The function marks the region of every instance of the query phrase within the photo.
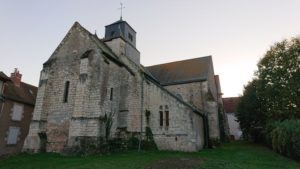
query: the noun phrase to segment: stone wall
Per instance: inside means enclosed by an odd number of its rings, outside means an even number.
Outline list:
[[[144,83],[145,105],[145,109],[150,110],[150,127],[153,133],[155,141],[157,144],[159,149],[165,150],[188,151],[196,151],[202,149],[204,144],[203,121],[201,116],[197,114],[189,107],[183,104],[176,98],[172,96],[165,90],[164,90],[157,85],[151,82],[149,83]],[[165,112],[167,106],[169,113],[169,126],[166,126],[166,116],[163,112],[163,126],[160,126],[160,116],[159,112],[161,111]],[[144,113],[143,114],[143,118],[144,124],[146,123]]]
[[[165,86],[164,87],[183,99],[183,100],[192,105],[196,107],[200,110],[204,110],[205,109],[205,105],[207,86],[207,82],[205,81],[203,82],[197,82],[182,84],[180,84]]]
[[[203,81],[201,82],[196,82],[190,83],[165,86],[165,88],[169,90],[175,94],[180,97],[185,101],[196,107],[200,110],[202,110],[207,114],[209,123],[209,134],[210,138],[217,139],[221,138],[220,137],[219,119],[218,114],[218,105],[216,101],[210,100],[209,95],[210,88],[209,81]]]

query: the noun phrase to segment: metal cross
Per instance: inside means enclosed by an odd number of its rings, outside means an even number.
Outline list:
[[[124,7],[122,3],[120,3],[120,5],[121,7],[117,9],[120,9],[121,13],[120,20],[122,20],[122,12],[125,7]]]

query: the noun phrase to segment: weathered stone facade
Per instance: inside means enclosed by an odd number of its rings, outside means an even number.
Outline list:
[[[112,115],[113,120],[110,137],[120,137],[125,138],[133,134],[145,133],[146,121],[145,110],[150,111],[149,126],[153,133],[154,139],[159,149],[187,151],[198,151],[207,143],[208,125],[211,138],[219,138],[218,117],[218,104],[212,101],[208,103],[207,94],[210,90],[210,83],[207,79],[200,82],[166,86],[161,83],[145,68],[139,62],[139,51],[134,47],[135,43],[129,43],[124,34],[128,31],[129,38],[135,42],[135,31],[134,36],[129,33],[134,31],[129,25],[124,32],[118,33],[119,37],[115,36],[113,31],[103,40],[85,30],[77,21],[55,51],[44,65],[41,72],[40,81],[36,104],[29,132],[23,148],[26,151],[39,151],[44,148],[47,152],[60,152],[65,148],[78,144],[79,138],[86,137],[93,139],[105,136],[105,126],[102,118]],[[124,21],[119,21],[113,24],[128,24]],[[125,136],[119,131],[126,131]],[[207,126],[207,118],[210,122]]]

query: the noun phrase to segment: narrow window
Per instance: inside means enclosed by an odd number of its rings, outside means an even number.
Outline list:
[[[165,118],[166,122],[166,126],[169,126],[169,111],[165,111],[166,120]]]
[[[64,96],[64,100],[63,100],[65,103],[68,102],[69,87],[70,83],[68,80],[65,84]]]
[[[159,111],[160,117],[160,126],[163,126],[163,111]]]
[[[128,34],[128,38],[132,41],[133,41],[133,37],[129,32]]]
[[[111,88],[110,93],[110,99],[112,102],[113,98],[113,88]]]

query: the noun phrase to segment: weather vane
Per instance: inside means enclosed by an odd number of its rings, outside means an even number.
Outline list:
[[[122,19],[122,12],[125,7],[124,8],[123,3],[120,3],[120,5],[121,7],[117,9],[120,9],[121,13],[120,18],[121,21]]]

